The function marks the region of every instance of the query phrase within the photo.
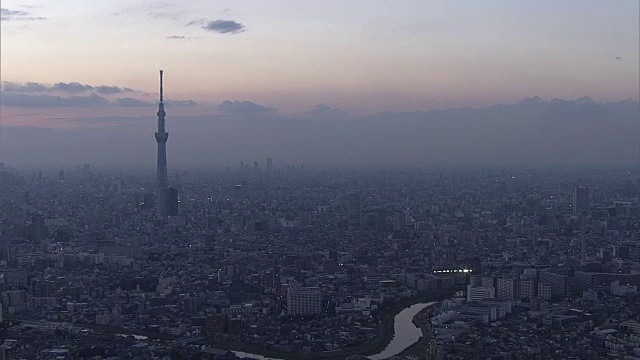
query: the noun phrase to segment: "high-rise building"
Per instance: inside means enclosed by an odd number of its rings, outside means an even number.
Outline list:
[[[4,283],[7,289],[17,288],[24,287],[26,288],[27,284],[27,271],[23,269],[0,269],[0,275],[2,275],[4,279]]]
[[[375,228],[377,232],[385,232],[387,229],[387,214],[385,209],[381,208],[380,208],[375,211]]]
[[[179,212],[179,206],[178,189],[173,187],[170,187],[166,189],[167,211],[168,216],[178,216]]]
[[[65,179],[65,171],[63,170],[59,170],[59,175],[58,177],[59,181],[64,181]]]
[[[481,286],[484,287],[494,287],[495,285],[495,278],[490,276],[483,276],[481,279]]]
[[[586,255],[585,232],[585,217],[589,210],[590,206],[589,187],[587,186],[577,186],[574,188],[573,205],[573,215],[579,217],[581,224],[581,264],[585,265],[586,261]]]
[[[43,240],[46,236],[46,231],[44,215],[38,214],[33,216],[32,215],[31,221],[33,240],[38,242]]]
[[[573,205],[573,211],[575,216],[582,214],[588,213],[590,208],[589,187],[585,186],[577,186],[574,188]]]
[[[152,193],[145,193],[143,196],[143,200],[141,206],[142,210],[152,210],[155,205],[155,195]]]
[[[157,218],[163,222],[167,220],[168,213],[167,210],[167,194],[166,190],[168,185],[166,149],[166,143],[168,139],[168,134],[165,129],[165,119],[166,113],[164,109],[163,94],[163,70],[160,70],[160,100],[157,114],[158,118],[158,130],[155,134],[157,145],[157,184],[156,193],[158,198],[156,212]]]
[[[349,228],[357,227],[361,227],[362,221],[361,202],[360,195],[355,193],[349,195],[348,199],[347,210],[347,223]]]
[[[272,158],[268,157],[267,160],[266,166],[266,170],[269,172],[271,172],[273,167]]]
[[[543,300],[551,300],[552,296],[552,288],[550,284],[543,282],[539,282],[538,285],[538,297]]]
[[[502,300],[513,300],[515,297],[515,285],[516,283],[514,279],[506,278],[497,278],[496,298]]]
[[[470,283],[467,287],[467,301],[480,301],[484,299],[495,299],[495,288],[493,287],[474,286]]]
[[[299,287],[292,283],[287,294],[287,307],[288,315],[305,315],[320,314],[322,311],[322,295],[319,287]]]
[[[536,281],[533,279],[526,279],[524,280],[520,280],[519,288],[520,298],[527,298],[532,299],[535,295]]]
[[[567,297],[571,295],[572,291],[572,278],[568,276],[562,274],[558,274],[548,270],[545,271],[540,272],[539,278],[541,283],[545,283],[549,287],[550,291],[550,297],[554,299],[558,299]],[[540,293],[539,297],[546,300]]]

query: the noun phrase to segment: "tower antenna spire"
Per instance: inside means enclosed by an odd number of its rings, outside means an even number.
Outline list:
[[[157,151],[157,198],[158,200],[156,209],[158,219],[164,222],[167,220],[167,189],[168,185],[167,172],[166,145],[169,135],[166,131],[165,126],[165,118],[166,114],[164,109],[163,96],[163,70],[160,70],[160,101],[157,114],[158,118],[158,130],[155,134],[155,138],[158,146]]]
[[[160,101],[162,104],[163,100],[163,70],[159,70],[160,78]]]

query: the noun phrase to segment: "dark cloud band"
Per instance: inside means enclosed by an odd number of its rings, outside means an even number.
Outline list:
[[[246,30],[246,26],[238,22],[231,20],[223,20],[220,19],[211,21],[202,26],[203,29],[214,32],[222,34],[235,34],[243,32]]]
[[[253,115],[271,113],[276,111],[276,109],[268,107],[249,101],[231,101],[227,100],[218,105],[218,109],[221,113],[240,115]]]
[[[96,94],[92,94],[84,96],[71,96],[65,97],[46,94],[35,94],[13,93],[3,93],[0,97],[0,106],[28,108],[53,108],[64,107],[73,108],[100,107],[112,105],[123,107],[136,107],[153,106],[157,104],[153,102],[149,102],[133,98],[118,98],[112,102],[100,95]],[[189,100],[177,100],[173,101],[164,101],[168,106],[180,107],[195,106],[199,105],[195,101]]]
[[[26,21],[45,20],[45,17],[34,16],[30,12],[18,10],[13,10],[5,8],[0,8],[0,20],[5,21]]]
[[[5,93],[66,93],[73,94],[89,92],[93,92],[106,95],[115,94],[139,92],[131,88],[114,86],[103,85],[95,86],[73,82],[67,83],[63,82],[59,82],[52,85],[34,82],[21,83],[9,82],[2,82],[2,91]]]

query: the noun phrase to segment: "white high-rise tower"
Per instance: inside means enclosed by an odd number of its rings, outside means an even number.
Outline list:
[[[157,113],[158,119],[158,130],[155,134],[156,141],[158,146],[157,149],[157,203],[156,210],[157,218],[163,222],[167,220],[167,193],[166,191],[168,184],[166,150],[166,143],[168,139],[168,134],[165,129],[165,118],[166,114],[164,109],[163,94],[163,70],[160,70],[160,97],[159,108]]]

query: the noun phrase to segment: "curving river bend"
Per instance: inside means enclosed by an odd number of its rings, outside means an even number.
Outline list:
[[[413,317],[425,308],[437,304],[433,302],[428,303],[419,303],[408,307],[399,312],[394,318],[394,335],[391,341],[384,350],[377,354],[368,356],[370,360],[382,360],[398,354],[419,340],[422,335],[422,330],[413,324]],[[255,354],[246,353],[239,351],[232,352],[239,357],[243,357],[248,359],[265,360],[282,360],[275,358],[270,358]]]

